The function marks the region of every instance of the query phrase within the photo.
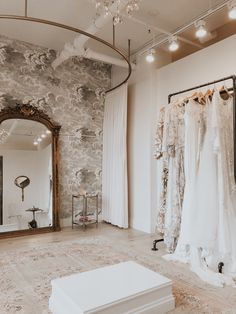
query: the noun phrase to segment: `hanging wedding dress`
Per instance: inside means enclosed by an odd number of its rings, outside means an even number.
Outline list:
[[[182,224],[179,242],[183,245],[187,244],[191,244],[190,239],[191,234],[192,235],[192,229],[193,223],[196,219],[195,215],[196,213],[194,210],[195,201],[194,197],[196,192],[196,179],[198,170],[200,154],[200,148],[202,144],[204,131],[203,110],[204,107],[197,102],[191,100],[186,104],[185,117],[185,163],[184,165],[186,181],[184,196],[182,218]]]
[[[157,222],[157,231],[164,237],[164,241],[168,252],[172,253],[175,249],[179,235],[181,222],[182,206],[184,191],[185,180],[184,177],[184,169],[183,165],[184,161],[184,119],[183,121],[185,107],[183,103],[173,102],[165,107],[165,110],[162,109],[156,135],[156,153],[155,151],[156,158],[162,155],[162,164],[161,185]]]
[[[184,194],[185,181],[184,168],[184,120],[185,104],[182,102],[177,102],[171,105],[170,116],[170,122],[168,127],[168,131],[165,135],[164,140],[164,147],[168,153],[169,157],[168,180],[166,199],[165,225],[164,240],[168,252],[172,253],[175,249],[178,241],[180,231],[182,211],[182,207]]]
[[[185,192],[180,237],[175,253],[164,257],[169,260],[176,260],[190,263],[192,270],[203,280],[211,284],[218,286],[223,286],[224,284],[235,285],[233,280],[235,267],[236,234],[234,193],[232,191],[235,185],[232,180],[233,169],[232,164],[233,157],[230,153],[233,147],[232,134],[233,134],[232,125],[232,99],[224,103],[219,93],[215,92],[211,103],[208,99],[205,106],[205,116],[204,120],[200,118],[200,124],[197,126],[198,116],[193,108],[193,103],[189,103],[185,118],[186,127],[185,132],[185,154],[186,188]],[[217,273],[219,261],[224,263],[224,275]],[[202,135],[205,127],[204,138]]]
[[[185,180],[186,178],[183,205],[181,228],[180,235],[177,247],[174,255],[168,257],[175,257],[179,260],[186,262],[188,261],[188,246],[190,243],[190,236],[192,236],[192,227],[194,224],[196,214],[194,209],[195,205],[194,197],[196,192],[196,178],[198,169],[200,148],[202,143],[202,139],[204,131],[203,114],[204,114],[203,107],[196,102],[191,99],[185,106],[184,123],[185,121],[185,143],[184,162]]]
[[[156,225],[157,232],[162,236],[164,235],[165,229],[165,223],[166,201],[167,192],[168,176],[168,163],[169,157],[167,153],[163,148],[163,146],[164,130],[166,133],[166,128],[164,128],[165,119],[165,115],[167,107],[163,107],[160,111],[159,119],[157,125],[155,141],[155,145],[154,156],[160,163],[159,165],[160,169],[160,180],[159,184],[160,190],[159,196],[158,213]]]
[[[182,224],[181,235],[182,243],[191,245],[197,247],[213,249],[215,244],[217,231],[218,218],[217,213],[218,213],[217,190],[217,160],[213,150],[213,136],[214,138],[212,123],[212,106],[209,100],[207,100],[205,106],[205,112],[201,112],[202,105],[196,103],[194,104],[190,104],[190,113],[186,118],[186,132],[188,135],[188,139],[186,136],[185,151],[185,155],[190,164],[186,164],[186,173],[188,173],[189,179],[188,190],[185,191],[185,198],[184,211],[185,216],[182,220]]]
[[[223,100],[219,91],[215,91],[212,101],[213,113],[212,118],[212,122],[214,134],[214,138],[213,149],[217,157],[217,164],[218,186],[217,192],[218,200],[218,208],[219,212],[218,221],[218,228],[216,244],[213,251],[212,257],[210,256],[207,261],[209,266],[216,270],[219,261],[224,263],[224,274],[227,274],[236,277],[236,186],[234,176],[234,169],[233,158],[234,154],[233,147],[233,97],[229,96],[228,100]]]

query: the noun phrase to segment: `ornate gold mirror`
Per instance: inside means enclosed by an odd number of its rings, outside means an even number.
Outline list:
[[[60,230],[59,222],[58,179],[58,139],[60,126],[50,120],[50,118],[42,112],[31,106],[25,105],[17,105],[12,108],[6,108],[0,111],[0,237],[13,236],[46,232]]]

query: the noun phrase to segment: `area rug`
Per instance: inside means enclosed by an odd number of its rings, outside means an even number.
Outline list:
[[[214,288],[202,282],[185,270],[183,266],[169,263],[162,259],[159,255],[155,256],[151,251],[150,254],[143,254],[133,247],[125,248],[121,245],[114,246],[114,244],[104,237],[88,238],[78,240],[53,242],[25,250],[21,248],[8,251],[0,254],[0,314],[11,314],[15,313],[24,314],[49,314],[48,306],[48,302],[51,292],[51,280],[60,277],[126,261],[133,260],[173,280],[173,290],[176,301],[176,309],[170,313],[176,314],[183,313],[218,313],[231,314],[236,313],[236,290],[229,288]]]

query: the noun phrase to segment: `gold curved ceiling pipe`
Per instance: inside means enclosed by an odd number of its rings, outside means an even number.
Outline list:
[[[128,68],[128,73],[125,79],[120,83],[119,83],[115,86],[105,91],[107,93],[112,91],[116,89],[126,83],[130,77],[132,70],[131,64],[128,58],[120,50],[113,45],[106,41],[94,35],[77,28],[67,25],[52,21],[38,18],[31,17],[27,15],[27,9],[26,12],[25,16],[15,15],[1,15],[0,13],[0,19],[14,20],[18,20],[37,23],[49,25],[59,28],[65,29],[77,33],[81,34],[97,41],[112,49],[114,51],[120,55],[127,64]]]

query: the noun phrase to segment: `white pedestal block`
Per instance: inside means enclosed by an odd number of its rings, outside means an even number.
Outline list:
[[[49,301],[49,307],[53,314],[145,314],[152,314],[165,313],[174,309],[174,298],[172,294],[172,281],[134,262],[130,261],[82,273],[56,279],[51,282],[52,286],[52,294]]]

